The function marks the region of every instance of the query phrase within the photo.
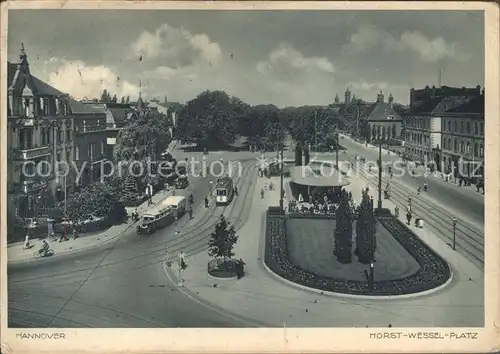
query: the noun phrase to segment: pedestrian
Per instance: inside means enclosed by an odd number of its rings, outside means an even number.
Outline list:
[[[397,205],[395,208],[395,217],[398,218],[399,216],[399,208]]]
[[[178,267],[179,282],[179,286],[183,286],[185,282],[184,278],[183,277],[183,272],[187,267],[187,263],[185,255],[182,249],[178,255],[178,263],[179,269]]]
[[[66,233],[67,233],[67,222],[68,224],[67,220],[65,220],[63,226],[63,230],[61,236],[59,240],[59,242],[66,241],[68,240]]]
[[[75,224],[73,230],[73,239],[77,239],[79,236],[79,225],[77,224]]]
[[[27,233],[26,232],[24,244],[24,249],[29,249],[31,248],[29,234]]]
[[[235,186],[234,191],[236,196],[238,196],[238,188],[236,187]]]
[[[189,208],[189,215],[190,219],[193,219],[193,210],[191,206]]]
[[[407,218],[407,225],[410,225],[412,217],[412,213],[410,212],[408,212],[406,216]]]
[[[261,199],[265,198],[264,197],[264,189],[261,189]]]
[[[236,265],[236,272],[237,278],[238,280],[242,278],[244,275],[244,267],[246,264],[242,259],[241,257],[238,262],[237,260],[235,267]]]

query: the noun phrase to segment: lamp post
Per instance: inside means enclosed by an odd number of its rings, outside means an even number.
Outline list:
[[[315,151],[317,154],[317,111],[315,111],[314,122],[314,138],[315,140],[314,145]]]
[[[373,290],[374,286],[374,264],[372,261],[370,264],[370,270],[369,283],[369,287],[371,291]]]
[[[337,131],[335,134],[335,168],[338,172],[339,168],[339,134]]]
[[[378,210],[382,210],[382,144],[380,141],[379,146],[379,150],[378,169]]]
[[[456,217],[453,217],[452,221],[453,227],[453,242],[452,247],[454,251],[456,248],[456,227],[457,221]]]

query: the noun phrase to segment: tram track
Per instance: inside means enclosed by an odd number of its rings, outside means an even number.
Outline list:
[[[404,212],[409,203],[409,198],[411,198],[411,208],[413,212],[424,219],[429,228],[435,231],[440,238],[451,246],[453,239],[453,227],[452,220],[455,215],[448,213],[438,206],[431,202],[426,200],[417,194],[409,192],[406,188],[393,179],[382,177],[382,183],[390,182],[391,188],[391,199],[393,203],[402,207],[400,212]],[[468,259],[481,268],[484,268],[484,231],[480,230],[462,218],[457,217],[457,222],[455,230],[455,237],[456,249],[460,252]],[[378,188],[378,180],[376,175],[368,176],[365,171],[360,171],[359,169],[354,171],[370,184]]]
[[[216,215],[217,211],[226,214],[229,207],[229,215],[225,216],[230,218],[235,210],[237,201],[247,199],[248,195],[253,193],[256,183],[251,179],[255,178],[255,168],[253,173],[246,173],[243,182],[238,179],[235,183],[249,187],[240,190],[245,192],[238,198],[233,198],[232,203],[226,206],[212,208],[209,213],[185,230],[181,228],[180,232],[172,239],[155,245],[146,252],[124,259],[100,264],[97,268],[93,267],[81,268],[76,270],[39,277],[10,281],[8,285],[13,285],[23,283],[51,279],[63,276],[68,276],[72,281],[68,283],[58,283],[57,286],[71,285],[81,283],[81,281],[74,280],[78,273],[88,272],[94,269],[100,269],[120,265],[124,263],[141,259],[147,260],[147,263],[127,270],[130,271],[142,268],[164,261],[166,255],[165,251],[168,246],[169,252],[173,254],[182,250],[188,255],[192,255],[208,249],[208,245],[207,238],[212,230],[220,214]],[[237,230],[246,219],[251,207],[251,203],[241,203],[246,207],[245,213],[238,213],[239,217],[232,222]],[[105,277],[122,273],[123,269],[120,272],[108,274]],[[53,282],[41,287],[54,286]],[[210,219],[213,219],[213,223],[207,224]],[[204,205],[200,204],[199,208],[204,208]],[[92,281],[101,277],[93,277]],[[200,231],[200,226],[206,224]],[[190,220],[188,219],[185,224],[186,226]],[[194,229],[198,232],[193,233]],[[250,179],[250,183],[246,182]]]

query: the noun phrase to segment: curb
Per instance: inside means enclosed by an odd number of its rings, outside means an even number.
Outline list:
[[[267,237],[266,222],[265,213],[263,213],[261,225],[261,232],[263,233],[264,241],[262,246],[261,244],[261,255],[260,260],[267,272],[269,273],[280,281],[290,286],[310,292],[337,298],[357,299],[368,300],[395,300],[413,298],[425,296],[440,291],[449,285],[454,278],[454,273],[452,267],[448,264],[450,271],[450,277],[446,282],[435,288],[416,293],[411,294],[379,296],[365,295],[354,295],[322,290],[305,286],[291,281],[282,277],[271,270],[267,265],[265,261],[265,254],[266,242],[265,238]]]
[[[75,254],[81,252],[104,245],[112,241],[121,236],[135,224],[130,224],[125,228],[114,236],[111,237],[103,242],[74,250],[67,250],[56,253],[48,259],[54,259],[58,256],[62,255],[66,255],[71,253]],[[18,265],[30,263],[37,261],[38,259],[31,258],[27,259],[9,261],[7,253],[7,264]]]

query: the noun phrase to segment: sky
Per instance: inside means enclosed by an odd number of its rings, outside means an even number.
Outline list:
[[[274,104],[278,106],[325,105],[332,103],[337,93],[342,101],[347,87],[358,97],[368,101],[375,101],[377,93],[382,90],[386,98],[392,93],[396,102],[408,104],[410,88],[438,85],[440,69],[442,85],[473,87],[484,84],[484,17],[482,11],[258,11],[131,10],[9,10],[8,57],[11,62],[18,62],[20,44],[24,43],[32,74],[78,99],[99,97],[103,89],[135,100],[140,90],[145,99],[168,97],[168,101],[185,103],[206,90],[223,90],[250,104]]]

